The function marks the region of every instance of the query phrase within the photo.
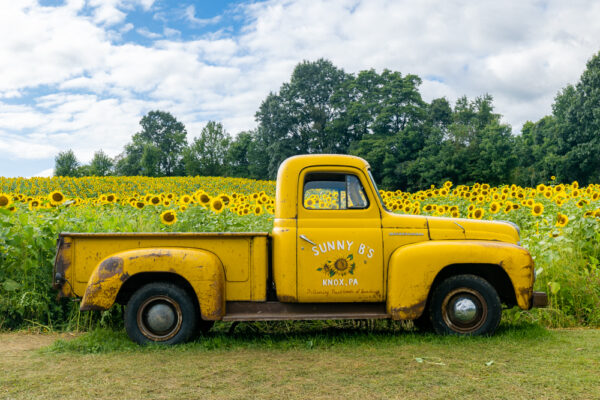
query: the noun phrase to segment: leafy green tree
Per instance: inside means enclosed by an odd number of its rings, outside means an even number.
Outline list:
[[[240,132],[230,143],[225,156],[225,160],[226,172],[228,176],[239,177],[245,177],[249,175],[250,162],[248,156],[248,154],[252,145],[253,138],[251,132]]]
[[[142,164],[141,162],[144,149],[142,145],[134,143],[128,143],[125,147],[123,152],[115,158],[115,174],[122,176],[138,176],[143,175],[142,170]]]
[[[515,136],[515,153],[518,164],[512,171],[511,181],[522,186],[534,186],[541,182],[545,182],[549,180],[551,176],[556,175],[560,162],[559,158],[557,155],[559,137],[558,136],[556,118],[553,116],[546,116],[535,123],[529,121],[524,124],[521,131],[521,135]]]
[[[198,136],[184,153],[184,160],[185,170],[188,175],[219,176],[225,175],[226,171],[226,159],[231,139],[229,135],[224,129],[222,124],[210,120],[202,130],[200,136]]]
[[[80,165],[73,151],[70,149],[66,151],[61,152],[55,157],[55,161],[54,176],[68,176],[73,177],[78,176],[78,168]]]
[[[596,53],[587,63],[586,68],[575,87],[568,85],[556,98],[553,107],[553,111],[558,127],[558,155],[561,161],[557,166],[557,175],[559,179],[566,181],[578,180],[582,184],[600,181],[600,53]]]
[[[382,83],[379,101],[380,108],[377,113],[374,123],[373,129],[375,133],[390,135],[396,134],[410,127],[418,126],[422,124],[426,116],[426,104],[422,99],[418,89],[422,81],[417,75],[408,75],[403,77],[401,73],[384,70],[381,75]]]
[[[140,120],[142,130],[134,135],[130,144],[126,145],[124,153],[118,159],[116,165],[117,173],[121,175],[173,176],[182,175],[184,171],[183,164],[183,151],[187,144],[186,140],[187,132],[185,126],[169,113],[157,110],[151,111]]]
[[[338,153],[347,151],[347,143],[343,140],[346,131],[345,126],[333,123],[339,115],[332,105],[331,99],[336,90],[349,76],[342,70],[337,68],[329,61],[322,59],[313,62],[305,61],[297,65],[293,72],[290,82],[282,85],[278,94],[271,93],[262,103],[256,115],[259,125],[258,134],[267,146],[265,150],[270,157],[268,173],[271,178],[275,177],[279,164],[286,158],[295,154],[308,153]]]
[[[90,175],[97,176],[107,176],[112,174],[113,161],[103,150],[99,150],[94,154],[93,158],[90,163],[89,169],[90,171]]]
[[[447,170],[448,179],[456,183],[465,183],[484,182],[492,184],[507,183],[515,161],[514,146],[511,127],[500,122],[501,116],[493,112],[493,99],[491,95],[487,94],[470,102],[465,96],[457,100],[453,114],[453,122],[448,128],[448,138],[444,144],[444,151],[440,153]]]

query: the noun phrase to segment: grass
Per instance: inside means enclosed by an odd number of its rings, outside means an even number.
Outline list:
[[[70,340],[59,340],[39,350],[24,350],[6,355],[14,345],[4,346],[19,333],[0,334],[0,398],[80,399],[97,398],[207,398],[230,399],[263,398],[267,399],[392,398],[547,398],[552,399],[575,398],[600,398],[600,329],[548,330],[533,324],[504,324],[492,338],[470,338],[442,337],[410,331],[398,323],[391,326],[342,324],[325,324],[240,324],[231,335],[228,324],[221,323],[206,337],[185,345],[168,348],[157,346],[140,347],[130,342],[123,331],[97,329]]]

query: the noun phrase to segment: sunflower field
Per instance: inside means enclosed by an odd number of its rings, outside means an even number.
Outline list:
[[[34,178],[0,178],[0,330],[35,326],[69,329],[110,319],[112,311],[95,315],[79,314],[77,304],[65,299],[57,303],[51,284],[56,239],[59,232],[116,232],[271,231],[275,205],[275,182],[235,178],[195,177],[161,178],[136,177]],[[469,186],[446,183],[442,186],[411,193],[400,191],[379,191],[387,209],[396,213],[465,218],[512,221],[520,225],[522,245],[529,249],[535,259],[537,274],[536,289],[549,293],[550,305],[547,309],[529,311],[507,310],[504,315],[507,321],[529,320],[552,326],[600,326],[600,185],[595,184],[580,188],[577,182],[558,184],[552,180],[534,187],[504,186],[492,187],[486,183]],[[334,208],[337,200],[315,192],[305,200],[313,207]]]

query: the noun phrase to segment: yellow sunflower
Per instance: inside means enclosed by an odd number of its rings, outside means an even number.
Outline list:
[[[492,214],[495,214],[500,211],[501,207],[499,203],[497,202],[492,202],[489,209]]]
[[[0,193],[0,207],[5,208],[5,207],[8,208],[12,202],[12,200],[10,196],[6,194],[2,193]]]
[[[184,195],[179,199],[179,203],[182,205],[186,205],[188,204],[192,201],[192,197],[188,195]]]
[[[204,193],[202,193],[197,198],[201,205],[206,206],[210,204],[211,202],[211,198],[208,194]]]
[[[473,218],[477,219],[481,219],[485,213],[485,211],[481,208],[476,208],[473,212]]]
[[[40,203],[39,201],[34,199],[35,200],[31,200],[28,205],[29,210],[33,211],[39,209],[40,207]]]
[[[160,219],[162,223],[166,225],[170,225],[174,224],[177,220],[176,213],[174,210],[167,210],[160,215]]]
[[[226,194],[220,194],[218,197],[220,198],[225,206],[229,205],[230,201],[231,203],[231,197]]]
[[[225,206],[221,198],[217,197],[213,199],[210,204],[210,209],[217,214],[220,213],[224,210]]]
[[[149,201],[148,203],[152,205],[158,205],[162,203],[162,200],[160,196],[151,196]]]
[[[578,208],[582,208],[584,206],[588,204],[588,200],[584,199],[580,199],[576,204],[576,205]]]
[[[48,197],[50,201],[51,204],[55,206],[58,205],[62,204],[65,200],[65,196],[59,191],[53,191],[55,192],[50,193]]]
[[[538,202],[539,203],[534,203],[534,204],[531,211],[532,215],[537,216],[539,216],[543,214],[544,208],[543,204]]]
[[[561,213],[558,213],[557,216],[557,221],[555,226],[559,227],[563,227],[567,225],[568,221],[568,217],[565,215]]]

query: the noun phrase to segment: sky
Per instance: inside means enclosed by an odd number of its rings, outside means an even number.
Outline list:
[[[313,0],[263,0],[245,1],[207,0],[187,1],[153,0],[0,0],[0,176],[11,177],[51,176],[56,154],[72,148],[81,163],[87,163],[100,148],[112,157],[119,154],[138,130],[141,117],[152,110],[168,111],[185,124],[190,142],[210,119],[221,122],[231,135],[256,127],[255,114],[262,100],[271,92],[277,92],[299,62],[326,58],[350,74],[371,68],[381,72],[384,68],[422,77],[421,93],[425,101],[444,96],[452,103],[463,94],[473,99],[486,93],[493,95],[495,109],[518,135],[524,121],[536,121],[550,113],[555,95],[568,84],[576,84],[588,60],[600,50],[600,1],[543,1]]]

